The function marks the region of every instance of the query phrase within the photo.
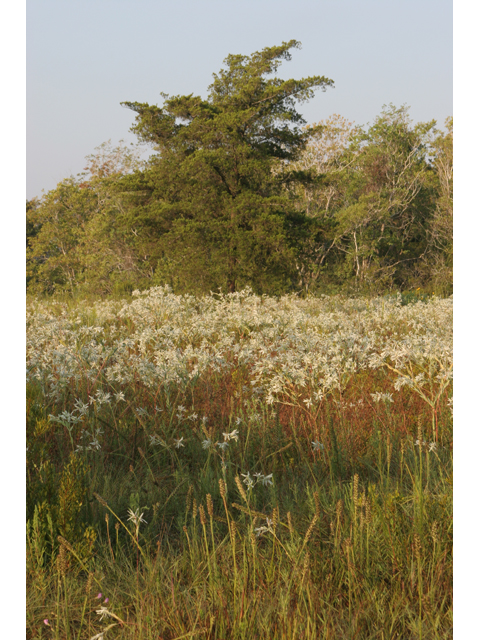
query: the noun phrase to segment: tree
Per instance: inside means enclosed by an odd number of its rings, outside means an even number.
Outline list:
[[[398,107],[389,104],[368,128],[355,127],[339,118],[318,129],[319,140],[315,148],[311,144],[301,159],[317,172],[316,185],[308,197],[314,203],[308,206],[321,232],[314,238],[317,263],[325,262],[328,254],[328,268],[322,271],[341,284],[353,280],[355,289],[391,286],[407,287],[418,275],[418,267],[428,247],[426,230],[435,208],[435,191],[432,180],[433,172],[429,157],[432,149],[435,121],[412,125],[406,106]],[[313,276],[319,265],[314,263],[311,267]]]
[[[294,104],[310,99],[316,89],[325,89],[334,83],[323,75],[287,81],[272,76],[283,60],[291,60],[290,49],[301,47],[299,42],[292,40],[279,46],[266,48],[249,56],[231,55],[225,59],[226,68],[215,74],[206,100],[194,95],[168,97],[163,93],[164,107],[128,102],[122,103],[136,112],[136,124],[132,129],[142,141],[150,142],[158,153],[145,173],[141,188],[150,192],[144,205],[146,213],[145,233],[153,234],[158,255],[156,278],[173,282],[177,290],[202,291],[223,287],[232,292],[248,284],[258,291],[273,293],[283,291],[295,275],[295,257],[300,236],[305,229],[305,216],[296,207],[283,186],[309,180],[308,175],[299,171],[274,171],[278,163],[295,161],[314,131],[300,128],[305,123]],[[123,184],[127,187],[132,184],[131,179]]]
[[[118,192],[118,182],[130,172],[140,171],[143,165],[140,160],[138,150],[121,144],[113,149],[109,141],[96,148],[95,153],[88,156],[85,172],[75,178],[71,177],[60,183],[40,200],[36,199],[27,202],[27,265],[28,285],[30,290],[43,293],[86,290],[101,294],[131,289],[141,285],[148,286],[148,276],[153,276],[149,264],[145,269],[144,246],[138,237],[127,196]]]
[[[82,241],[86,222],[91,214],[93,205],[92,194],[79,188],[78,181],[73,178],[69,178],[58,184],[56,188],[45,195],[41,202],[27,210],[27,228],[39,230],[36,234],[29,236],[27,246],[27,274],[30,289],[38,292],[51,293],[65,290],[73,293],[78,283],[83,267],[78,251],[79,245]]]
[[[452,293],[453,277],[453,117],[448,117],[445,122],[446,132],[438,131],[432,146],[433,153],[432,158],[433,165],[437,179],[437,195],[435,211],[429,227],[430,250],[427,255],[427,265],[428,273],[437,292]]]
[[[310,180],[293,188],[299,197],[297,205],[300,210],[304,210],[309,222],[309,232],[306,236],[302,245],[297,267],[300,287],[308,291],[315,287],[325,272],[326,262],[335,246],[335,236],[334,231],[336,227],[335,212],[342,204],[346,189],[344,175],[348,165],[353,162],[352,155],[347,153],[355,133],[358,133],[358,128],[337,113],[313,125],[307,125],[307,129],[312,129],[312,135],[297,161],[287,166],[287,170],[296,169],[305,172],[310,172]]]

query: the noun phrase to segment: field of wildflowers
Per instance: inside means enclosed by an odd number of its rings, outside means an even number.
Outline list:
[[[452,299],[431,298],[403,305],[401,296],[365,299],[326,297],[311,299],[258,297],[250,291],[199,298],[175,295],[166,287],[134,293],[131,301],[65,302],[30,299],[27,309],[27,638],[115,639],[340,638],[450,638],[452,634]]]

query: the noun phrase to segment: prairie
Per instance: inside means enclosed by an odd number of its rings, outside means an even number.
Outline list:
[[[249,291],[200,297],[174,295],[166,286],[134,292],[131,300],[68,302],[30,298],[27,310],[27,638],[124,639],[321,638],[452,638],[452,298],[412,297],[347,298],[342,296],[311,298],[258,296]]]

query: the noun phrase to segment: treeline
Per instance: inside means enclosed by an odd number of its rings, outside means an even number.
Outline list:
[[[294,105],[311,98],[315,90],[333,86],[332,80],[320,76],[284,81],[272,75],[299,43],[292,41],[247,56],[230,55],[210,87],[207,101],[193,95],[164,97],[163,107],[137,103],[123,103],[137,113],[134,129],[141,143],[149,143],[155,153],[143,163],[136,147],[102,145],[89,159],[84,174],[63,181],[40,199],[27,200],[27,288],[34,293],[124,294],[138,288],[169,284],[176,293],[205,293],[216,290],[233,291],[249,286],[257,293],[279,294],[293,291],[318,293],[347,292],[376,292],[420,288],[443,295],[452,293],[453,121],[450,117],[441,131],[435,121],[413,124],[405,107],[385,106],[372,125],[359,128],[338,115],[308,127]]]

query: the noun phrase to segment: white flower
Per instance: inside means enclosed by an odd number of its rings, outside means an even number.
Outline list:
[[[236,429],[230,433],[223,433],[224,438],[225,442],[229,442],[228,441],[233,439],[237,441],[238,441],[238,429]]]
[[[111,617],[116,618],[116,617],[113,613],[109,611],[107,607],[102,606],[100,609],[96,610],[96,614],[100,616],[100,621],[101,621],[106,617]],[[104,632],[100,635],[101,638],[102,637]],[[99,636],[94,636],[96,638]]]
[[[122,392],[119,392],[115,393],[115,398],[117,402],[124,401],[125,401],[124,393]]]
[[[154,435],[149,435],[150,443],[153,447],[153,445],[157,446],[159,445],[164,447],[168,446],[164,440],[160,438],[157,434],[152,434]]]
[[[267,517],[266,520],[266,526],[261,526],[255,529],[255,530],[257,537],[259,537],[268,532],[273,533],[273,527],[272,529],[273,524],[273,520]]]
[[[430,442],[428,446],[429,446],[429,452],[436,451],[437,448],[437,444],[434,442]]]
[[[198,418],[198,414],[196,413],[192,413],[188,418],[189,420],[194,421]]]
[[[377,393],[372,393],[370,394],[373,400],[373,401],[377,403],[381,401],[391,403],[393,403],[393,398],[391,394],[390,393],[386,393],[376,392]]]
[[[313,403],[312,402],[311,398],[306,398],[308,399],[304,399],[303,401],[306,405],[309,409]]]
[[[318,441],[312,441],[313,450],[315,451],[324,449],[324,445]]]
[[[244,478],[243,482],[247,487],[248,490],[251,490],[254,486],[255,483],[254,482],[250,475],[250,472],[247,472],[247,474],[241,474]]]
[[[99,405],[106,403],[109,404],[110,402],[111,394],[107,392],[107,393],[103,392],[103,390],[99,389],[96,393],[96,398],[98,401]]]
[[[90,443],[88,448],[91,450],[97,450],[97,451],[101,449],[101,446],[96,436]]]
[[[128,509],[128,512],[129,516],[127,520],[128,521],[132,521],[136,525],[134,526],[139,527],[140,523],[143,523],[148,524],[146,523],[148,522],[143,519],[143,513],[139,514],[139,509],[136,509],[135,512],[131,509]]]
[[[79,399],[78,398],[75,402],[75,407],[79,413],[80,415],[84,415],[88,412],[89,408],[89,404],[88,403],[84,403]]]
[[[185,446],[183,443],[184,438],[182,437],[179,439],[174,439],[174,444],[175,448],[180,449],[178,448],[183,447]]]
[[[226,447],[228,447],[228,442],[217,442],[216,445],[217,446],[221,449],[223,450],[221,451],[225,450]]]
[[[264,476],[260,480],[264,486],[273,485],[273,480],[272,478],[273,474],[268,474],[270,475]]]
[[[202,448],[206,450],[206,449],[210,448],[210,447],[212,443],[211,439],[204,439],[206,440],[202,441]]]

